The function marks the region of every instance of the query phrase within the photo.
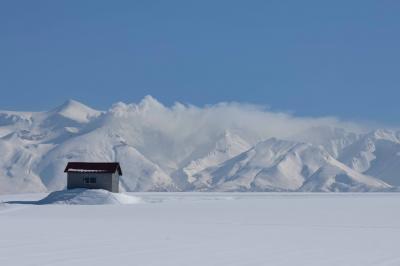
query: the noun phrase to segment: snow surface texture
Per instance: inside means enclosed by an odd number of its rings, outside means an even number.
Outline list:
[[[63,171],[68,161],[120,161],[124,175],[121,179],[121,191],[128,191],[381,191],[396,190],[400,183],[400,131],[381,129],[366,132],[358,125],[341,122],[331,118],[298,118],[282,113],[273,113],[256,106],[236,104],[220,104],[201,108],[178,104],[167,108],[149,95],[137,104],[116,103],[109,111],[98,111],[72,100],[48,112],[20,112],[0,111],[0,194],[55,191],[65,189],[66,177]]]
[[[117,204],[133,204],[140,203],[141,199],[137,197],[130,196],[122,193],[113,193],[105,190],[99,189],[74,189],[70,190],[55,191],[51,193],[44,198],[40,200],[36,201],[17,201],[7,202],[5,203],[22,204],[34,204],[39,205],[54,204],[77,205],[94,205]]]
[[[278,265],[283,266],[304,265],[313,266],[400,266],[400,256],[398,244],[400,237],[400,193],[339,194],[331,193],[141,193],[132,195],[143,199],[143,204],[123,205],[98,205],[94,206],[76,205],[36,205],[0,204],[0,265],[14,266],[43,265],[61,266],[112,265],[181,266],[191,265],[244,266]],[[35,200],[43,198],[45,194],[35,195],[24,195],[0,196],[0,201],[21,200]]]

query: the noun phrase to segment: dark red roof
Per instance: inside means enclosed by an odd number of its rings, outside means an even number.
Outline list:
[[[69,162],[66,167],[64,171],[65,172],[83,172],[92,171],[97,172],[114,173],[118,170],[119,175],[122,175],[122,171],[119,163],[117,162]]]

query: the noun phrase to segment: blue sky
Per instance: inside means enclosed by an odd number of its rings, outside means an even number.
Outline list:
[[[398,125],[400,110],[400,1],[369,1],[165,1],[5,1],[0,2],[0,109],[23,110],[45,110],[58,105],[71,97],[96,108],[105,109],[116,101],[135,102],[150,94],[168,106],[176,101],[200,105],[229,101],[247,102],[271,106],[272,110],[289,111],[302,116],[335,116],[350,120],[371,120]]]

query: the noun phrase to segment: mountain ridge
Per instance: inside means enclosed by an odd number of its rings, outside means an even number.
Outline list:
[[[98,111],[72,99],[49,111],[30,112],[0,111],[0,148],[2,152],[0,159],[0,193],[37,192],[59,190],[65,187],[66,179],[62,170],[68,161],[120,161],[125,173],[121,180],[121,189],[128,191],[338,191],[386,191],[400,186],[400,136],[400,132],[384,128],[365,132],[358,132],[328,120],[330,126],[322,119],[314,121],[270,113],[254,108],[223,104],[201,108],[177,103],[171,107],[166,107],[151,96],[146,96],[141,102],[132,104],[116,103],[108,111]]]

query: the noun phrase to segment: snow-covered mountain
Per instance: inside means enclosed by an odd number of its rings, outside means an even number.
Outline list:
[[[273,114],[251,107],[239,108],[235,105],[223,104],[201,108],[179,104],[167,108],[150,96],[146,96],[139,104],[116,103],[108,111],[98,111],[76,101],[70,100],[58,107],[46,112],[22,112],[0,111],[0,193],[15,193],[58,190],[66,186],[66,178],[63,171],[67,161],[120,161],[124,174],[121,183],[122,189],[128,191],[358,191],[385,191],[400,185],[400,132],[388,130],[376,130],[369,133],[354,132],[331,121],[313,122],[292,118],[282,114]]]
[[[382,190],[390,188],[390,186],[379,180],[372,177],[365,176],[353,170],[336,160],[324,150],[310,144],[280,140],[273,138],[268,140],[261,142],[248,151],[239,155],[220,165],[206,169],[197,175],[196,188],[203,190],[232,191],[295,191],[299,190],[304,191],[363,191]]]

